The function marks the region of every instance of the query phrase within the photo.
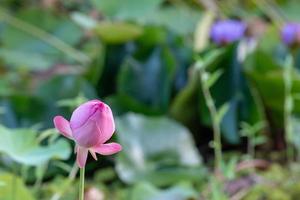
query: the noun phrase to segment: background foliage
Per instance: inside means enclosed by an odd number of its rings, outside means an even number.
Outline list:
[[[281,42],[280,29],[286,22],[300,20],[298,1],[294,0],[226,0],[218,1],[196,0],[92,0],[88,1],[74,0],[67,1],[57,0],[1,0],[0,6],[0,196],[2,200],[62,199],[76,199],[77,169],[73,164],[72,145],[53,129],[53,117],[58,114],[69,118],[74,108],[88,99],[99,98],[111,106],[116,119],[117,133],[114,139],[121,143],[124,149],[118,156],[102,158],[87,165],[88,183],[86,189],[86,199],[148,200],[225,199],[274,199],[282,200],[297,199],[300,190],[298,162],[300,145],[299,128],[300,100],[300,60],[298,46],[288,47]],[[209,39],[210,28],[215,19],[238,19],[247,23],[247,34],[242,40],[226,45],[216,45]],[[220,123],[224,156],[221,173],[213,170],[212,121],[203,93],[204,83],[209,88],[218,112],[217,117]],[[291,57],[292,74],[288,77],[291,84],[291,94],[286,94],[285,79],[287,57]],[[201,59],[208,78],[205,83],[201,82],[201,71],[194,64]],[[287,131],[285,119],[286,106],[293,107],[289,117],[291,131]],[[289,146],[293,151],[292,162],[286,163],[286,150]],[[285,105],[287,96],[292,98],[290,105]]]

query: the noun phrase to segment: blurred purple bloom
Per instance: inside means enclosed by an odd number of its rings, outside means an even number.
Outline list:
[[[210,35],[212,40],[217,44],[227,44],[238,40],[242,38],[244,35],[246,28],[245,22],[244,24],[243,22],[236,20],[220,20],[222,21],[218,21],[213,24]]]
[[[298,23],[288,23],[284,25],[281,30],[281,35],[282,41],[287,45],[291,45],[298,41],[297,40],[300,34],[300,24]]]

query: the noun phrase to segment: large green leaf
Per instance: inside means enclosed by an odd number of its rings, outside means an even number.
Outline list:
[[[30,129],[9,129],[3,126],[0,126],[0,152],[4,153],[17,162],[26,165],[30,165],[35,166],[40,165],[48,161],[53,158],[56,159],[67,159],[70,155],[71,149],[67,141],[63,139],[61,139],[53,143],[43,146],[40,145],[37,140],[37,131]]]
[[[0,173],[0,199],[3,200],[34,200],[34,198],[30,191],[27,189],[24,183],[21,178],[20,178],[15,175],[7,173]]]
[[[157,185],[166,185],[183,180],[192,180],[197,181],[201,180],[203,170],[201,170],[201,158],[194,145],[193,140],[188,130],[174,121],[164,117],[148,117],[131,113],[118,118],[116,122],[118,134],[118,139],[123,147],[123,151],[118,154],[117,161],[117,171],[122,180],[126,182],[131,183],[143,180],[149,181]]]
[[[170,98],[171,92],[172,80],[175,74],[175,61],[173,56],[168,49],[163,49],[157,48],[150,54],[146,60],[131,58],[127,59],[122,66],[121,70],[118,76],[118,93],[132,98],[139,103],[143,105],[147,105],[154,110],[161,111],[166,111]]]

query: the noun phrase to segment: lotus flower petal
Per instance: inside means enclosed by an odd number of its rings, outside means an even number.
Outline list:
[[[92,148],[92,150],[102,155],[111,155],[116,153],[122,150],[122,146],[120,144],[116,143],[108,143],[104,144],[101,144],[97,146]]]
[[[54,116],[54,120],[53,118],[55,128],[64,136],[70,139],[73,139],[72,134],[72,130],[71,130],[69,121],[67,121],[64,117],[60,116],[56,116],[55,118]]]

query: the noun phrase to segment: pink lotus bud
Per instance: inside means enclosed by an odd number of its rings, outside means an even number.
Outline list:
[[[109,106],[102,102],[98,100],[91,100],[81,105],[73,111],[70,122],[61,116],[54,117],[54,124],[56,128],[60,133],[66,137],[75,141],[76,145],[75,150],[77,154],[77,163],[80,168],[84,167],[87,159],[88,152],[90,152],[96,161],[97,160],[96,153],[103,155],[110,155],[119,152],[122,148],[120,144],[114,143],[109,143],[103,144],[111,138],[115,130],[115,126],[112,112]]]

